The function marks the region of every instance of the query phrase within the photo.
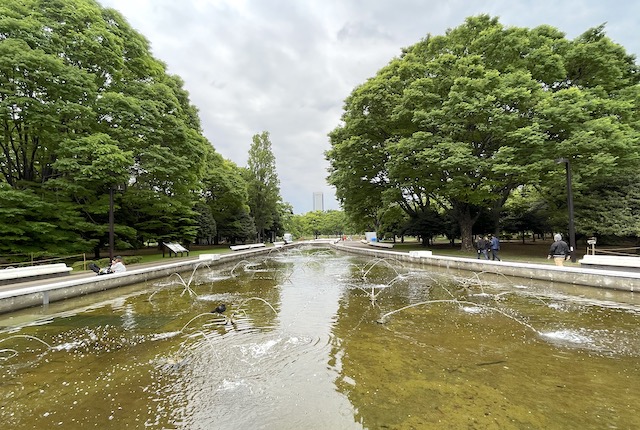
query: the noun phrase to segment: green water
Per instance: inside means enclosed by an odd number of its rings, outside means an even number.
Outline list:
[[[187,288],[176,275],[164,280],[0,316],[0,420],[3,429],[81,428],[222,429],[505,429],[640,428],[638,413],[640,372],[639,300],[631,293],[535,283],[488,274],[434,272],[390,260],[372,260],[316,249],[283,253],[234,266],[199,268]],[[222,302],[229,308],[221,317],[208,312]]]

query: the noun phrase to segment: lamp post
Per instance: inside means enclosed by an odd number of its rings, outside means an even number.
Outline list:
[[[111,186],[109,190],[109,262],[113,261],[114,253],[114,186]]]
[[[575,263],[576,261],[576,243],[575,238],[574,215],[573,200],[572,189],[571,168],[569,159],[565,158],[560,158],[556,160],[556,164],[565,164],[566,170],[567,194],[567,201],[569,216],[569,241],[571,261]]]

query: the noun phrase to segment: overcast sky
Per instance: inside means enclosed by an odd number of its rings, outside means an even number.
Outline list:
[[[254,135],[267,130],[270,134],[283,199],[293,205],[296,215],[313,210],[313,192],[323,192],[325,209],[339,209],[333,190],[326,182],[328,164],[323,157],[329,146],[327,134],[339,124],[344,100],[356,86],[373,76],[405,47],[415,44],[428,34],[441,35],[448,29],[461,25],[466,17],[483,13],[498,17],[504,26],[533,27],[546,23],[556,27],[572,39],[590,28],[605,23],[607,36],[625,47],[628,53],[640,56],[640,0],[260,0],[97,0],[104,6],[119,10],[134,28],[150,41],[153,55],[168,65],[168,72],[182,77],[193,104],[199,109],[204,134],[222,156],[241,166],[247,166],[247,154]]]

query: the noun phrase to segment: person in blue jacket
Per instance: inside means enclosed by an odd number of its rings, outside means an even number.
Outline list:
[[[501,260],[498,253],[500,249],[500,242],[498,238],[498,237],[490,235],[490,247],[492,256],[492,260],[496,260],[501,261]]]

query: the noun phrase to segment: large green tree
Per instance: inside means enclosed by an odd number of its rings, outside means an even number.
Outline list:
[[[605,37],[601,28],[590,30],[572,42],[556,29],[545,25],[532,29],[502,27],[497,19],[483,15],[469,18],[465,23],[441,36],[430,36],[408,48],[375,76],[356,89],[346,101],[342,124],[330,134],[332,148],[326,153],[331,165],[329,181],[334,185],[346,211],[356,211],[360,217],[372,212],[371,198],[379,205],[399,204],[413,220],[423,218],[434,206],[450,215],[458,222],[464,249],[472,249],[473,225],[483,212],[493,215],[496,234],[501,210],[513,190],[524,184],[540,185],[550,182],[555,190],[561,189],[559,172],[554,160],[560,156],[570,158],[576,171],[576,183],[584,189],[607,180],[613,175],[637,168],[638,139],[637,120],[638,69],[633,60],[622,48]]]
[[[221,155],[212,150],[207,152],[206,168],[202,184],[202,197],[210,209],[217,226],[217,233],[214,240],[217,245],[221,239],[234,243],[238,240],[243,241],[249,238],[255,237],[256,232],[255,225],[249,214],[248,193],[248,185],[242,174],[243,170],[229,160],[224,159]]]
[[[4,0],[0,6],[0,137],[0,181],[7,184],[0,192],[22,193],[25,199],[42,199],[42,208],[49,204],[65,209],[69,219],[83,220],[66,226],[68,249],[74,248],[78,240],[98,250],[107,240],[108,196],[114,185],[124,190],[116,195],[116,231],[118,242],[126,246],[134,246],[150,239],[192,241],[198,229],[198,213],[192,209],[199,197],[200,181],[204,172],[204,155],[210,146],[202,134],[196,109],[192,106],[180,78],[166,74],[166,66],[151,55],[147,40],[131,28],[118,12],[101,6],[94,0]],[[59,222],[57,213],[41,211],[39,221],[55,225]],[[0,236],[0,249],[10,249],[9,240]],[[45,241],[39,244],[41,250],[55,249]]]
[[[271,142],[267,130],[261,133],[254,135],[250,149],[246,171],[246,176],[248,187],[250,213],[255,222],[259,241],[265,240],[265,232],[273,228],[279,214],[279,210],[282,199],[280,195],[279,181]]]

